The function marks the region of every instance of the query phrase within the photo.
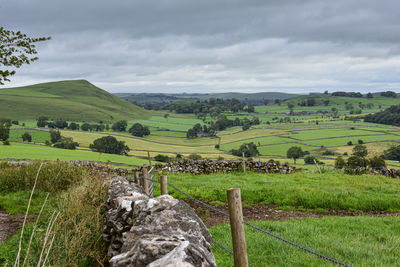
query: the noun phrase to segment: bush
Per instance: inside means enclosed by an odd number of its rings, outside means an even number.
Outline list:
[[[130,133],[134,136],[141,137],[145,136],[150,135],[150,131],[148,127],[143,125],[139,123],[135,123],[128,131]]]
[[[336,169],[343,169],[346,165],[346,161],[340,156],[339,156],[335,159],[335,163],[334,164]]]
[[[32,136],[27,132],[26,132],[21,136],[24,143],[25,141],[30,142],[32,141]]]
[[[347,166],[351,168],[354,168],[367,167],[369,161],[364,158],[359,156],[352,156],[348,158],[347,162]]]
[[[80,145],[76,142],[74,142],[72,138],[70,138],[62,137],[59,141],[54,144],[53,146],[57,148],[68,149],[74,150]]]
[[[353,145],[352,141],[348,141],[347,144],[348,145],[350,146]]]
[[[112,125],[112,130],[114,131],[118,131],[122,132],[126,131],[127,123],[127,121],[125,120],[121,120],[116,122]]]
[[[59,131],[57,130],[52,130],[51,129],[50,134],[51,141],[53,144],[57,142],[61,139],[61,135]]]
[[[329,150],[325,150],[322,154],[323,155],[335,155],[335,153],[334,152]]]
[[[353,149],[353,155],[360,157],[364,157],[368,155],[368,151],[366,146],[365,145],[357,144]]]
[[[232,154],[238,156],[242,156],[244,152],[244,156],[246,157],[250,157],[259,155],[259,152],[256,145],[253,142],[249,143],[245,143],[241,145],[239,149],[233,149],[231,150]]]
[[[163,155],[159,154],[154,157],[154,158],[156,161],[163,162],[168,162],[170,161],[170,157],[166,155]]]
[[[315,164],[314,160],[318,163],[322,163],[320,162],[319,162],[317,158],[313,156],[306,156],[304,159],[304,163],[307,164]]]
[[[385,161],[382,156],[376,156],[372,157],[369,161],[369,166],[372,168],[378,169],[378,168],[380,169],[386,167],[386,165]]]
[[[360,139],[359,141],[358,139],[358,144],[364,144],[364,141]]]
[[[214,147],[217,149],[221,148],[220,147],[219,143],[218,145],[217,143]]]
[[[177,156],[174,158],[178,159],[182,159],[184,157],[179,153],[175,155]]]
[[[93,144],[90,144],[89,148],[93,150],[93,151],[106,153],[113,154],[127,155],[127,153],[131,150],[126,146],[124,141],[118,141],[115,137],[111,136],[106,136],[101,138],[94,140]]]
[[[201,155],[197,154],[191,154],[187,157],[190,159],[195,160],[200,160],[202,158]]]
[[[384,158],[388,160],[393,160],[400,161],[400,145],[396,146],[393,146],[388,149],[384,151]]]

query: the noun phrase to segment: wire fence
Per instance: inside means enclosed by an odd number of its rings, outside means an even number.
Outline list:
[[[253,229],[257,231],[268,235],[280,241],[290,245],[312,255],[316,256],[323,260],[331,262],[338,265],[348,267],[352,266],[340,261],[333,257],[319,253],[314,250],[296,243],[264,229],[245,220],[244,219],[243,223]],[[231,216],[226,212],[218,209],[194,197],[180,189],[170,183],[166,184],[171,187],[180,193],[193,200],[205,207],[211,210],[228,218]],[[213,239],[213,243],[214,243],[226,252],[232,255],[234,254],[233,251],[226,247],[220,243]],[[159,183],[159,181],[154,179],[154,174],[152,179],[143,178],[152,182],[154,187],[154,183]],[[249,266],[253,266],[250,263]]]

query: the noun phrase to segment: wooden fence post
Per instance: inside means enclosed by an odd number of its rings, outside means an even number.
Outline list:
[[[146,194],[149,195],[149,176],[147,168],[147,166],[144,166],[142,170],[143,174],[142,172],[143,178],[143,188]]]
[[[160,184],[161,190],[161,195],[168,195],[168,191],[167,176],[161,176]]]
[[[135,174],[135,183],[138,185],[140,185],[140,175],[138,171],[136,171]]]
[[[243,171],[246,172],[246,164],[245,159],[244,152],[242,152],[242,163]]]
[[[238,188],[232,188],[227,190],[228,206],[229,210],[230,222],[232,237],[232,241],[234,253],[234,267],[248,267],[248,263],[246,243],[244,228],[243,219],[241,198],[240,189]]]

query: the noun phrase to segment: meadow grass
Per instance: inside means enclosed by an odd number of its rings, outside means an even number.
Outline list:
[[[313,219],[278,221],[259,221],[251,223],[321,253],[335,258],[346,263],[351,266],[397,266],[400,255],[400,217],[388,217],[378,218],[361,216],[359,217],[326,217],[318,219]],[[255,266],[318,266],[333,265],[323,260],[262,233],[256,231],[246,226],[245,230],[249,263]],[[227,223],[210,228],[210,231],[214,239],[226,246],[232,248],[231,242],[230,227]],[[233,265],[233,258],[227,253],[214,244],[213,249],[218,266],[228,267]]]
[[[0,159],[10,158],[23,159],[55,160],[59,159],[65,161],[75,160],[79,160],[100,161],[106,163],[109,161],[134,165],[141,165],[147,163],[148,161],[140,158],[130,157],[119,155],[79,150],[75,150],[59,149],[46,146],[41,146],[30,144],[12,143],[8,146],[0,145]]]
[[[400,199],[398,195],[400,188],[400,179],[390,179],[381,175],[363,175],[355,176],[334,172],[329,172],[321,174],[316,173],[300,172],[292,174],[259,174],[251,172],[244,173],[238,172],[226,174],[221,173],[209,175],[195,175],[171,173],[167,175],[169,182],[186,192],[199,199],[207,201],[213,201],[226,202],[226,189],[236,187],[241,188],[242,200],[246,203],[251,204],[255,203],[272,204],[282,207],[289,208],[361,211],[400,211]],[[170,188],[172,196],[185,198]]]
[[[39,143],[45,143],[46,140],[50,140],[50,135],[49,131],[43,130],[20,129],[11,129],[10,131],[10,135],[9,140],[16,141],[23,141],[22,139],[22,135],[25,133],[29,133],[32,137],[32,142]]]

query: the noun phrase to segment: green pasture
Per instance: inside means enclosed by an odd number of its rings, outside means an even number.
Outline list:
[[[308,140],[302,141],[300,142],[308,145],[321,146],[342,146],[346,145],[350,141],[354,144],[352,145],[358,144],[358,140],[363,140],[363,142],[368,142],[389,141],[393,141],[400,140],[400,136],[396,135],[371,135],[367,136],[357,136],[345,137],[333,138],[314,140]]]
[[[335,172],[327,172],[322,174],[305,172],[299,172],[292,174],[260,174],[249,172],[245,173],[240,172],[225,174],[221,173],[210,175],[169,174],[168,179],[170,183],[197,198],[209,202],[216,201],[222,203],[226,203],[226,189],[231,188],[241,188],[242,200],[249,205],[256,203],[277,205],[277,207],[295,209],[365,211],[400,211],[400,199],[398,193],[400,189],[400,179],[391,179],[381,175],[347,175]],[[184,198],[184,196],[169,188],[171,194],[175,197]]]
[[[9,140],[16,141],[23,141],[22,139],[22,135],[25,133],[29,133],[32,137],[32,142],[37,143],[45,143],[46,140],[50,140],[50,134],[48,131],[44,130],[40,130],[22,129],[11,129],[10,131],[10,135]]]
[[[107,163],[108,161],[128,164],[137,165],[141,165],[149,162],[143,159],[118,155],[79,150],[75,150],[59,149],[46,146],[42,146],[30,144],[12,143],[8,146],[0,145],[0,159],[10,158],[23,159],[57,160],[58,159],[65,161],[76,160],[80,160],[99,161]]]
[[[361,216],[357,217],[335,217],[313,218],[301,220],[271,221],[257,221],[252,223],[266,230],[309,248],[319,253],[330,256],[351,266],[398,266],[400,255],[400,217],[372,217]],[[245,226],[245,231],[249,263],[255,266],[337,266],[314,256],[249,227]],[[222,224],[210,228],[210,232],[215,240],[232,249],[232,244],[229,224]],[[214,244],[213,250],[218,266],[233,267],[233,257]]]

